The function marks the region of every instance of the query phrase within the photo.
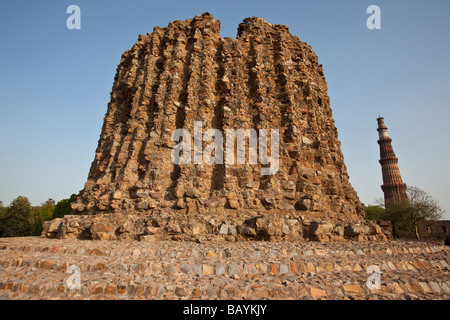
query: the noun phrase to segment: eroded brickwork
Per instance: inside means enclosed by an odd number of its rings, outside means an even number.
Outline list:
[[[185,239],[207,234],[221,235],[231,241],[238,239],[308,239],[330,241],[350,238],[379,240],[387,238],[378,225],[363,221],[364,207],[350,183],[332,114],[323,69],[311,47],[289,33],[288,26],[271,24],[260,18],[247,18],[239,26],[236,39],[220,37],[220,21],[206,13],[184,21],[173,21],[166,28],[155,27],[152,33],[140,35],[136,44],[124,53],[117,71],[97,150],[84,188],[72,208],[82,218],[68,217],[45,225],[44,232],[46,236],[111,239],[148,236],[163,238],[170,235]],[[173,164],[172,152],[177,143],[171,140],[174,129],[183,128],[193,134],[195,121],[201,121],[203,130],[217,129],[224,133],[228,129],[279,130],[279,171],[273,175],[261,175],[263,164]]]

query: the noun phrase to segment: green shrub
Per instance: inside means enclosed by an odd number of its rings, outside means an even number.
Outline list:
[[[57,218],[61,218],[65,215],[69,215],[72,211],[70,205],[77,200],[77,196],[74,194],[72,194],[69,199],[64,199],[60,201],[57,203],[53,212],[53,219]]]

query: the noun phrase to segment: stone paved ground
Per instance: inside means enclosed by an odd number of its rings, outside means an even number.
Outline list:
[[[0,238],[0,299],[7,299],[324,299],[450,299],[450,248],[438,243],[410,241],[322,243],[316,242],[286,243],[262,242],[205,243],[177,242],[100,241],[62,240],[31,237],[27,238]],[[380,267],[381,289],[369,289],[365,283],[370,275],[366,271],[371,264]],[[81,289],[69,289],[67,282],[72,275],[66,272],[69,265],[77,265],[80,269]]]

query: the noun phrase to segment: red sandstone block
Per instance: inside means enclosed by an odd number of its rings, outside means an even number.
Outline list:
[[[105,268],[105,264],[103,263],[98,263],[96,266],[96,270],[104,270]]]
[[[46,260],[45,260],[41,262],[40,267],[44,269],[50,270],[53,264],[52,261]]]
[[[268,273],[273,274],[277,275],[276,274],[278,273],[277,269],[277,265],[275,264],[271,264],[270,267],[270,272]]]
[[[58,252],[56,251],[60,248],[56,246],[54,247],[53,247],[47,252],[52,253]]]
[[[291,262],[290,265],[290,271],[296,273],[300,272],[299,271],[297,264],[293,262]]]
[[[200,297],[201,293],[201,292],[200,290],[196,288],[195,290],[194,288],[192,295],[195,297]]]
[[[114,286],[107,286],[105,289],[105,294],[112,294],[116,293],[116,287]]]
[[[104,293],[104,291],[103,287],[99,286],[95,288],[92,291],[92,293],[93,295],[102,294]]]
[[[312,288],[314,287],[310,288],[310,295],[316,298],[320,298],[321,297],[326,296],[326,291],[318,288]]]

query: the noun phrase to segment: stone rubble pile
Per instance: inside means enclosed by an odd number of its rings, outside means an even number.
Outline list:
[[[136,239],[143,241],[177,240],[190,241],[218,240],[231,241],[261,240],[282,241],[292,241],[299,240],[329,242],[334,241],[362,241],[366,240],[375,241],[387,240],[391,235],[391,228],[389,223],[369,221],[346,222],[342,220],[331,223],[305,219],[303,216],[275,215],[254,215],[244,212],[238,215],[219,216],[213,215],[176,215],[175,211],[168,214],[157,210],[147,215],[127,215],[107,214],[66,216],[63,218],[45,222],[43,236],[50,238],[71,239],[115,240],[122,239]]]

